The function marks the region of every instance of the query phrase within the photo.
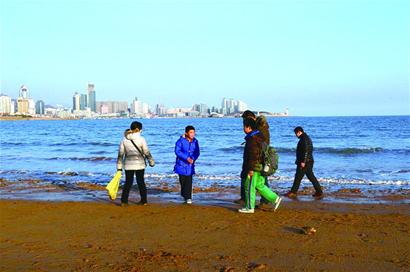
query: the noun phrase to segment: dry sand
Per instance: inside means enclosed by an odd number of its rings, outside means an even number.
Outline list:
[[[159,203],[146,206],[131,205],[125,208],[113,203],[99,202],[43,202],[2,200],[0,204],[0,271],[7,271],[410,271],[410,211],[408,205],[361,205],[313,202],[285,202],[276,213],[269,210],[257,210],[255,214],[238,214],[236,205],[211,206],[169,204]],[[311,235],[301,234],[304,226],[313,227],[317,232]]]

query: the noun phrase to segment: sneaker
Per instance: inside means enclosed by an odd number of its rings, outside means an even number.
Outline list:
[[[274,211],[276,211],[280,205],[280,204],[282,200],[281,196],[280,198],[279,196],[274,203]]]
[[[297,194],[290,191],[289,192],[284,195],[284,196],[292,199],[296,199],[297,198]]]
[[[317,199],[321,199],[325,196],[324,195],[323,193],[319,193],[317,192],[311,196],[315,197]]]
[[[242,208],[237,210],[239,211],[237,212],[244,213],[254,213],[254,209]]]
[[[187,199],[186,202],[186,204],[192,204],[192,200],[191,199]]]
[[[147,206],[147,202],[144,202],[140,201],[136,204],[138,205]]]

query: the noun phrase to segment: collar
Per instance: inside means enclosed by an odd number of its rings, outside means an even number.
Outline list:
[[[255,135],[260,133],[260,131],[258,130],[253,130],[253,131],[249,133],[245,136],[245,140],[246,140],[254,136]]]

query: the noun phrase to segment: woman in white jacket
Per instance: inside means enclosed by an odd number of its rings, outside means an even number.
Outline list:
[[[129,192],[132,186],[135,174],[141,198],[140,202],[137,204],[146,205],[147,201],[147,191],[144,179],[144,173],[146,166],[146,158],[152,168],[155,164],[154,160],[150,152],[144,137],[141,136],[142,126],[140,122],[135,121],[131,123],[130,130],[126,131],[123,139],[120,144],[119,149],[117,163],[117,170],[121,172],[124,167],[126,180],[122,190],[121,205],[124,206],[128,205]]]

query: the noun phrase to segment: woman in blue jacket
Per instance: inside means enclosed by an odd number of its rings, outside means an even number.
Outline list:
[[[192,204],[192,177],[195,173],[195,162],[198,158],[200,154],[199,145],[197,140],[195,137],[195,128],[192,126],[187,126],[185,129],[185,134],[179,138],[175,145],[176,163],[173,171],[179,175],[179,180],[181,187],[181,195],[184,199],[186,204]]]

